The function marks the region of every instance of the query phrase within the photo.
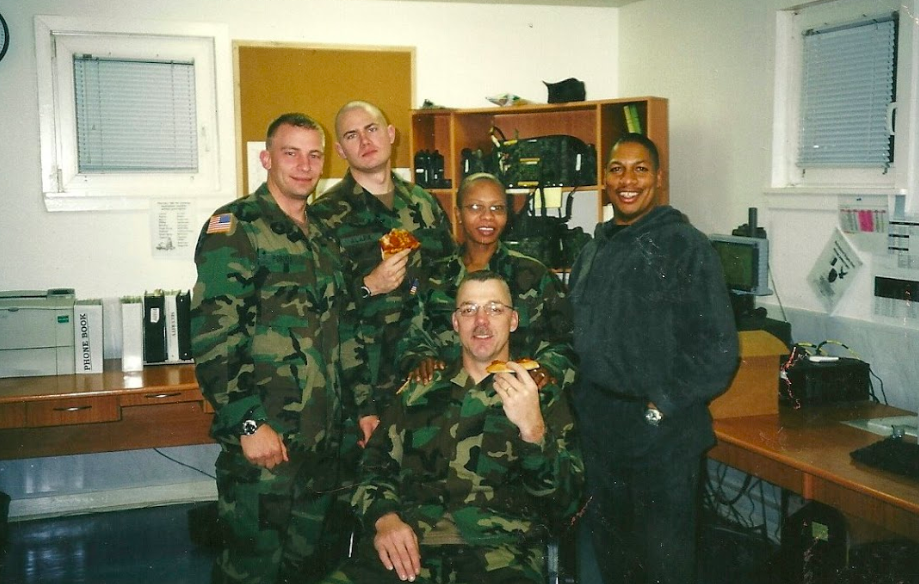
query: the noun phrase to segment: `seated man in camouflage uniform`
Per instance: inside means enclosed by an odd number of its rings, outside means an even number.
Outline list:
[[[431,380],[433,372],[458,359],[460,347],[451,321],[458,287],[467,274],[479,270],[489,270],[497,273],[507,282],[518,317],[518,327],[510,336],[511,349],[516,356],[532,358],[540,363],[541,368],[530,373],[539,386],[545,385],[550,378],[561,379],[576,361],[572,345],[572,310],[560,278],[538,260],[512,250],[499,239],[507,225],[511,207],[505,188],[495,176],[485,173],[476,173],[465,178],[457,192],[455,219],[463,234],[463,242],[451,255],[435,263],[428,286],[418,291],[417,309],[407,333],[400,341],[397,352],[402,373],[426,382]]]
[[[541,583],[545,581],[546,528],[569,520],[578,508],[583,469],[575,438],[574,422],[563,388],[572,382],[574,371],[568,368],[558,381],[539,390],[528,372],[514,362],[508,365],[515,372],[490,374],[485,370],[493,361],[510,359],[509,335],[519,325],[506,281],[491,271],[472,272],[459,287],[452,323],[463,347],[460,360],[434,373],[432,383],[409,381],[384,414],[364,453],[359,483],[353,502],[365,528],[355,556],[327,579],[326,583],[444,582]]]

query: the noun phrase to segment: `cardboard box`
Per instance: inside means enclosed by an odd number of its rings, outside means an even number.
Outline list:
[[[727,391],[711,402],[709,406],[713,419],[778,413],[778,392],[780,360],[782,356],[788,354],[789,350],[784,343],[774,336],[764,331],[739,331],[741,362],[733,381]]]

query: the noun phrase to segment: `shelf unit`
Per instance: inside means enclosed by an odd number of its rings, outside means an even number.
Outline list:
[[[532,105],[470,109],[422,109],[413,111],[410,144],[412,156],[420,150],[437,150],[444,156],[445,178],[451,181],[451,189],[429,189],[439,200],[452,221],[456,190],[462,180],[461,153],[464,148],[480,149],[488,154],[494,148],[489,136],[492,126],[499,128],[508,139],[558,134],[571,135],[596,146],[598,161],[596,185],[578,187],[578,191],[591,192],[601,191],[604,180],[604,167],[612,144],[627,131],[626,114],[627,106],[632,106],[637,113],[642,132],[659,147],[663,181],[661,194],[663,203],[669,202],[669,153],[668,104],[666,99],[657,97],[628,98],[543,105]],[[602,221],[605,198],[600,196],[597,205],[597,220]],[[523,204],[523,197],[515,197],[517,207]],[[453,228],[455,238],[459,235],[454,223]],[[416,171],[413,161],[412,177]]]

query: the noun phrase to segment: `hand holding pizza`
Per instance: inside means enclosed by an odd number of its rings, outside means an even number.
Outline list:
[[[545,436],[545,425],[540,407],[539,396],[539,390],[535,382],[527,372],[526,368],[519,363],[511,361],[502,365],[511,372],[496,373],[493,381],[495,389],[502,401],[503,408],[509,420],[517,426],[520,431],[520,438],[527,442],[538,443]],[[494,362],[488,369],[498,368]]]
[[[411,251],[420,247],[420,242],[409,231],[402,229],[394,229],[380,238],[380,243],[382,262],[364,278],[363,284],[370,290],[371,295],[376,295],[389,293],[401,285],[406,277],[408,257]]]

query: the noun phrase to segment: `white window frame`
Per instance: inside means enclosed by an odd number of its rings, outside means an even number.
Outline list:
[[[231,46],[226,26],[213,24],[148,21],[108,20],[65,17],[37,16],[35,21],[41,150],[42,190],[48,211],[69,211],[147,209],[152,197],[233,197],[236,189],[235,137]],[[112,58],[194,61],[198,133],[198,171],[194,173],[80,173],[78,169],[73,68],[73,54],[87,53]]]
[[[919,196],[914,195],[917,185],[917,145],[919,141],[916,98],[919,79],[919,26],[911,14],[918,14],[919,0],[817,0],[777,12],[776,31],[776,64],[772,174],[769,195],[823,195],[828,205],[836,204],[836,195],[906,197],[908,207],[919,201]],[[796,164],[798,144],[803,42],[802,32],[807,29],[854,22],[894,11],[900,12],[898,33],[894,161],[887,170],[876,168],[809,168],[803,178]]]

